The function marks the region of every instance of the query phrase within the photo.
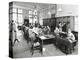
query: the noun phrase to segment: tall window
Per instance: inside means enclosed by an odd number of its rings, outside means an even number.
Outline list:
[[[33,14],[32,16],[33,12],[32,10],[29,10],[29,23],[33,23]]]
[[[23,20],[22,9],[16,8],[10,8],[9,11],[10,15],[9,13],[10,20],[14,20],[14,22],[20,25],[21,24],[22,25],[23,24]]]
[[[22,24],[21,25],[23,24],[23,20],[22,9],[18,9],[18,16],[17,14],[18,18],[18,24]]]
[[[37,10],[29,10],[29,23],[33,23],[38,22],[38,17]]]
[[[12,17],[13,15],[12,20],[14,20],[15,23],[17,20],[17,9],[16,8],[12,8]]]

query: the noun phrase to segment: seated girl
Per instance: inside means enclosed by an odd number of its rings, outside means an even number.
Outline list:
[[[59,28],[58,26],[57,26],[54,31],[55,35],[59,35],[59,31],[60,33]]]
[[[74,42],[75,41],[75,37],[73,33],[72,33],[70,29],[68,29],[67,38],[70,42]]]

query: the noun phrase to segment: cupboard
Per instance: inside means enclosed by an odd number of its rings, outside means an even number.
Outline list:
[[[53,32],[56,26],[56,18],[45,18],[47,19],[43,19],[43,26],[49,26],[50,27],[52,32]]]

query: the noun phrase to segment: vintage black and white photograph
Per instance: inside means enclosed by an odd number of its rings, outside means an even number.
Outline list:
[[[9,2],[9,57],[14,58],[26,58],[39,57],[58,56],[77,55],[78,53],[78,5],[66,4],[60,4],[40,3],[30,2],[26,2],[12,1],[14,2]]]

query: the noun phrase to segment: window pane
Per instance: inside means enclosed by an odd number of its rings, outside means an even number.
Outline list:
[[[37,21],[37,16],[34,16],[34,20]]]
[[[34,15],[37,15],[37,10],[34,10]]]
[[[33,12],[31,11],[29,11],[29,14],[33,14]]]
[[[13,12],[16,13],[17,13],[17,9],[15,8],[13,8]]]
[[[43,20],[42,19],[39,21],[40,25],[43,25]]]
[[[13,20],[16,21],[17,19],[17,14],[13,13]]]
[[[29,19],[29,23],[32,23],[32,20],[34,19],[30,18]]]
[[[18,14],[18,23],[23,24],[23,18],[22,14]]]
[[[31,15],[29,15],[29,18],[33,16]]]
[[[9,14],[9,19],[12,20],[12,14]]]
[[[18,9],[18,13],[22,13],[22,9]]]
[[[9,11],[9,13],[12,13],[12,8],[10,8]]]

